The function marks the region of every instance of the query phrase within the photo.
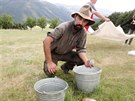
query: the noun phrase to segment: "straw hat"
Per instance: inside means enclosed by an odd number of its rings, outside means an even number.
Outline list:
[[[77,14],[81,16],[83,18],[88,20],[89,21],[87,25],[88,26],[94,24],[96,22],[92,19],[91,18],[92,12],[89,10],[91,9],[89,5],[85,5],[83,6],[82,6],[80,10],[77,12],[72,13],[71,16],[74,18],[75,15]]]

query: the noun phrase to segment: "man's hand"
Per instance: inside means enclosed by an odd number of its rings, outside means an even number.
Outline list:
[[[56,71],[56,64],[54,62],[50,62],[48,63],[47,64],[47,65],[49,73],[50,73],[54,74]]]
[[[108,18],[106,16],[104,20],[107,22],[109,22],[111,20]]]
[[[93,66],[94,68],[94,60],[89,60],[85,62],[85,66],[88,67],[92,68]]]

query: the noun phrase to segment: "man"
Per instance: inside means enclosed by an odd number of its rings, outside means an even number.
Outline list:
[[[84,26],[93,24],[94,22],[90,17],[92,13],[90,12],[90,8],[88,5],[84,5],[79,11],[74,13],[71,15],[74,19],[73,21],[65,22],[56,27],[53,31],[48,33],[47,36],[43,42],[43,46],[45,55],[44,70],[45,74],[49,77],[51,77],[55,75],[57,63],[59,61],[65,61],[65,62],[61,67],[61,69],[65,72],[63,73],[68,73],[69,70],[72,70],[75,65],[83,65],[83,64],[87,67],[91,68],[93,66],[90,62],[86,55],[86,39],[87,33],[85,29],[84,30]],[[76,51],[71,51],[74,49],[76,49]]]
[[[90,6],[90,10],[93,14],[92,13],[91,17],[93,20],[93,15],[95,15],[100,18],[103,19],[103,20],[108,22],[109,20],[110,22],[110,19],[104,16],[98,11],[96,9],[94,5],[96,4],[97,0],[89,0],[91,1],[86,4]],[[85,26],[86,30],[90,29],[89,28],[89,26]]]

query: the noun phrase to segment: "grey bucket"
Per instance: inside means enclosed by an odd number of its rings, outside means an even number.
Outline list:
[[[98,85],[100,81],[100,75],[102,71],[99,67],[94,67],[90,68],[86,67],[83,65],[81,66],[75,66],[73,70],[74,71],[76,84],[78,89],[81,90],[85,92],[93,92],[96,88]]]
[[[67,82],[66,82],[63,80],[59,78],[55,78],[57,77],[53,78],[48,78],[37,81],[34,85],[34,88],[37,94],[37,97],[38,101],[64,101],[65,97],[66,89],[67,91],[68,86]]]

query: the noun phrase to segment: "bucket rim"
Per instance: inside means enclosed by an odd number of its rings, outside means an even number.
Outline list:
[[[99,70],[99,71],[88,74],[89,73],[85,74],[81,72],[82,73],[77,72],[76,68],[78,68],[86,65],[80,65],[82,66],[77,66],[74,68],[73,69],[74,73],[82,75],[92,75],[97,74],[102,72],[102,69],[99,67],[91,67],[94,68],[98,68]],[[87,68],[87,67],[86,66],[86,68]]]
[[[68,87],[69,87],[67,82],[59,78],[44,78],[46,79],[41,79],[37,81],[34,85],[34,90],[39,93],[42,94],[51,94],[49,95],[54,94],[55,94],[59,93],[68,89]],[[64,82],[66,86],[65,88],[56,92],[55,91],[53,92],[47,92],[43,91],[45,92],[38,91],[36,87],[37,83],[41,82],[39,81],[47,80],[48,79],[56,79],[60,80]]]

